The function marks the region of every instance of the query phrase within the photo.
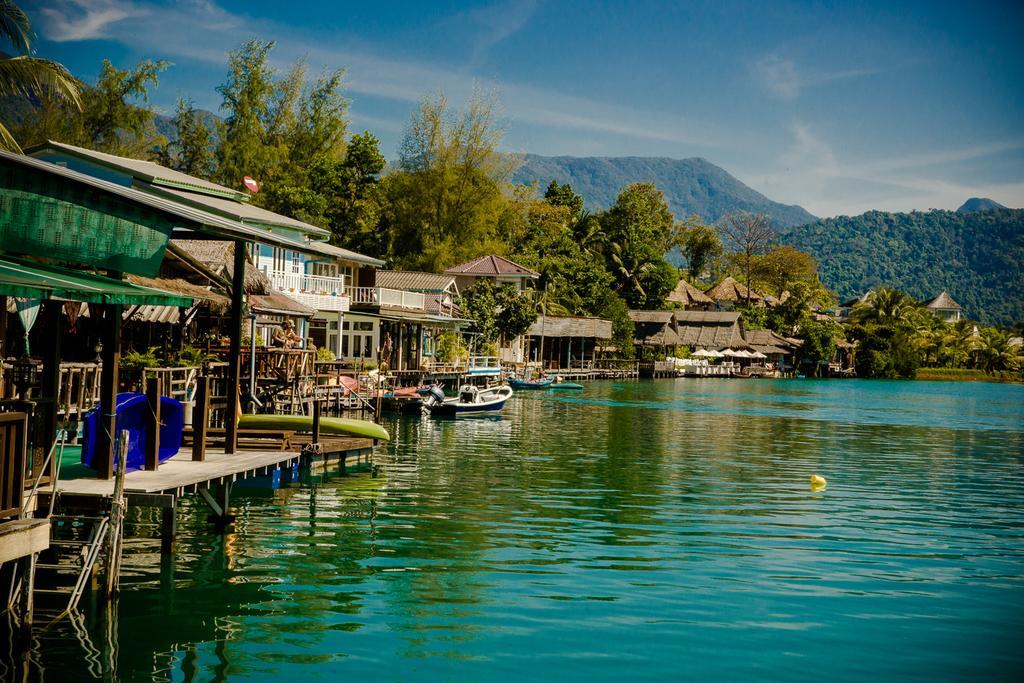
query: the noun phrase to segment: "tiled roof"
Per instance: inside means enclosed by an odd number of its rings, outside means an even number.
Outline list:
[[[426,272],[408,271],[380,270],[376,272],[375,281],[376,285],[382,287],[402,290],[424,292],[439,292],[450,291],[455,292],[455,281],[453,275],[444,275]]]
[[[532,278],[539,278],[539,273],[511,261],[503,257],[494,255],[487,255],[447,269],[445,273],[456,275],[489,276],[516,275]]]

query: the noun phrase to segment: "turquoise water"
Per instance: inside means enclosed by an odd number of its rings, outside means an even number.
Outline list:
[[[522,392],[497,419],[397,419],[389,424],[397,438],[375,456],[381,473],[308,477],[278,490],[249,489],[235,493],[237,523],[223,541],[205,524],[205,511],[194,504],[181,512],[178,557],[162,569],[154,543],[133,541],[127,563],[132,570],[113,617],[91,610],[78,635],[66,623],[40,636],[32,675],[67,681],[115,670],[123,680],[556,680],[975,680],[1020,680],[1024,669],[1024,386],[965,383],[689,379],[590,384],[582,393]],[[827,490],[811,491],[810,474],[826,476]]]

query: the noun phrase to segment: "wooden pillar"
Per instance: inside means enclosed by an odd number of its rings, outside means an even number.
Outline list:
[[[115,304],[103,305],[103,325],[101,337],[102,345],[102,366],[100,388],[100,403],[101,407],[100,428],[97,437],[97,477],[103,479],[112,479],[114,475],[116,397],[118,386],[118,368],[121,352],[121,323],[122,306]]]
[[[246,251],[244,242],[237,240],[234,244],[234,255],[231,306],[229,321],[230,346],[227,373],[227,389],[225,423],[225,453],[231,454],[235,453],[237,446],[239,399],[240,364],[243,304],[246,262]]]
[[[205,457],[209,418],[209,394],[210,378],[206,375],[199,375],[196,381],[196,391],[194,401],[192,427],[193,442],[192,449],[192,461],[204,461]]]
[[[161,555],[170,555],[173,550],[173,545],[176,534],[176,501],[172,506],[161,508]]]
[[[63,302],[50,300],[43,303],[43,329],[48,330],[44,343],[40,393],[42,400],[42,421],[43,437],[40,446],[44,455],[49,452],[55,440],[58,421],[60,374]],[[51,475],[56,472],[56,459],[52,459],[50,470]]]
[[[159,375],[147,379],[145,385],[146,397],[149,408],[146,418],[148,435],[145,445],[145,456],[144,469],[151,471],[157,470],[159,462],[161,411],[162,379]]]
[[[27,642],[31,635],[34,611],[34,603],[33,599],[36,553],[30,553],[18,560],[18,568],[21,574],[21,593],[19,597],[21,622],[21,636]]]
[[[320,399],[314,395],[312,410],[312,432],[311,443],[314,445],[318,444],[320,439],[321,404]]]

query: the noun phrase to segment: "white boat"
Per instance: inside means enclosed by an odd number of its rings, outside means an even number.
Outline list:
[[[471,385],[464,385],[460,388],[458,397],[446,398],[441,387],[434,385],[422,391],[424,396],[423,401],[423,408],[431,414],[453,416],[462,414],[492,412],[500,410],[508,399],[513,395],[513,391],[508,385],[501,385],[496,387],[481,389]]]

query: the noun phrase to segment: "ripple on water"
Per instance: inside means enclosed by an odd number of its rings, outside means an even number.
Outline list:
[[[375,455],[383,476],[319,477],[272,490],[237,492],[235,529],[221,543],[209,532],[201,506],[187,502],[181,511],[179,553],[172,577],[150,549],[134,556],[138,573],[120,598],[119,673],[128,678],[226,679],[269,680],[367,675],[387,679],[531,680],[712,678],[785,680],[890,678],[1011,679],[1021,672],[1024,604],[1024,387],[935,383],[681,380],[595,383],[575,395],[539,392],[513,398],[499,419],[456,421],[403,418],[388,424],[396,438]],[[82,669],[81,650],[72,630],[61,626],[43,636],[40,659],[53,671]],[[826,491],[810,491],[809,476],[818,472],[830,481]]]

